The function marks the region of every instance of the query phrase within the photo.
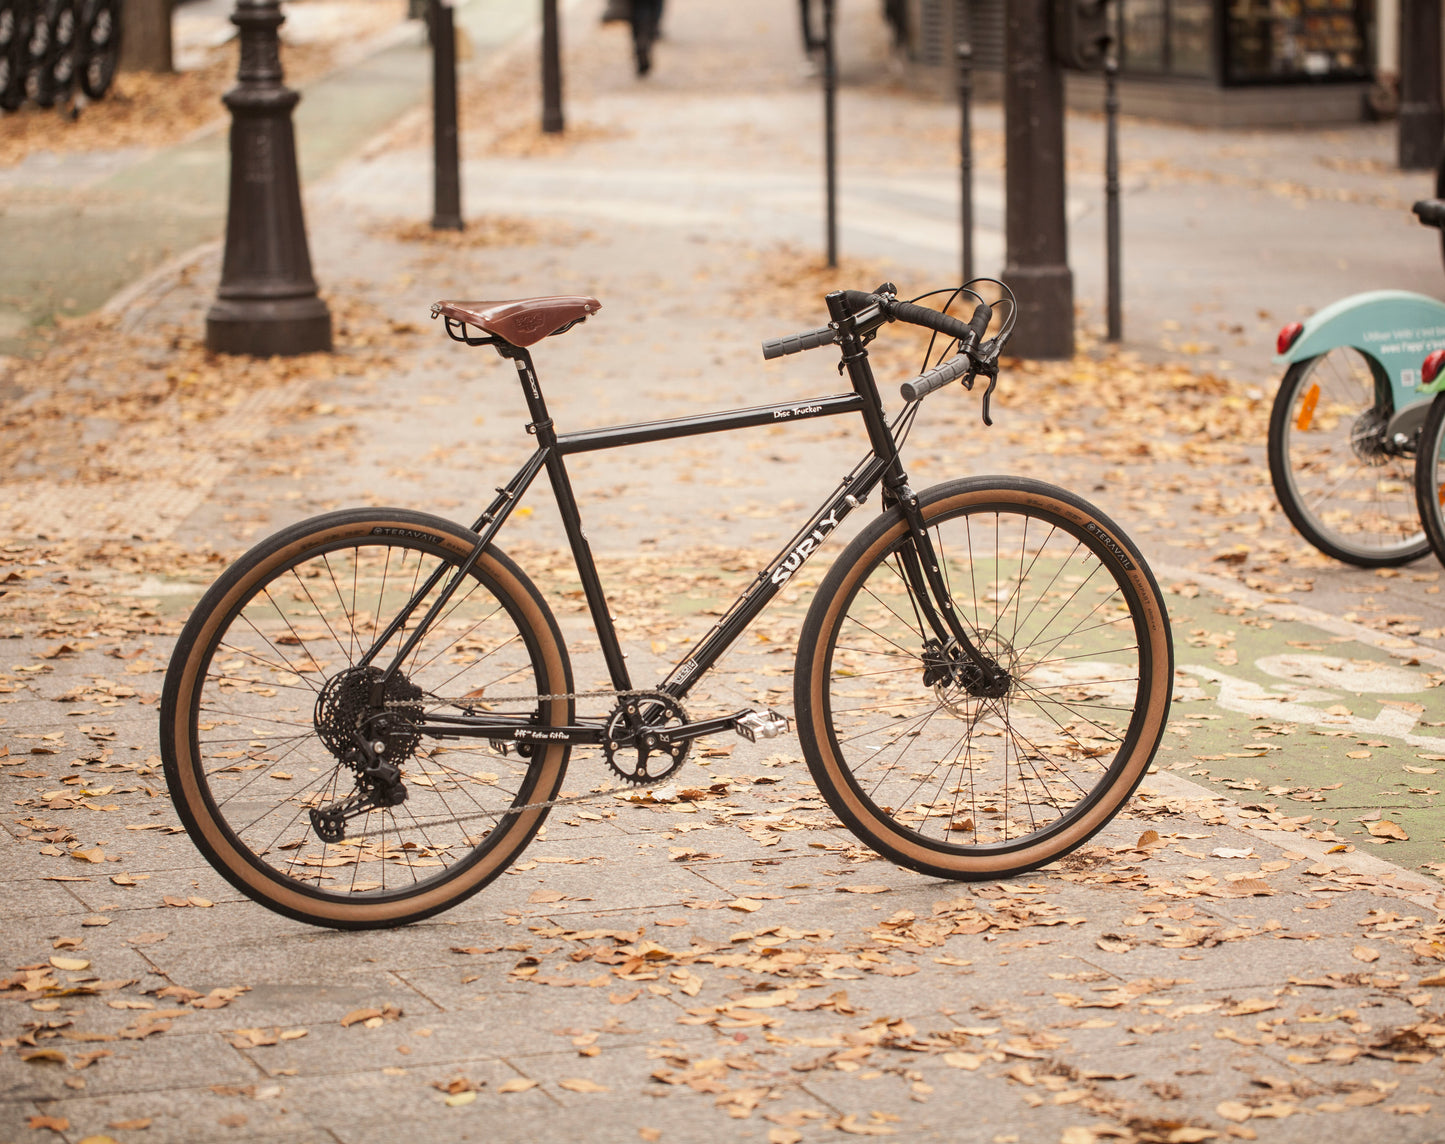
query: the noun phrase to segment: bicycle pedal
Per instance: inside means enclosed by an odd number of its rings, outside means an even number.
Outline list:
[[[740,736],[752,742],[774,738],[788,731],[790,726],[789,718],[773,709],[750,711],[739,718],[734,728]]]

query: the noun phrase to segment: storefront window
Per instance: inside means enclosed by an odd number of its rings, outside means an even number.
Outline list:
[[[1365,15],[1363,0],[1228,0],[1225,33],[1225,82],[1239,83],[1368,78],[1369,71],[1364,31]]]
[[[1166,0],[1123,0],[1120,6],[1121,10],[1122,67],[1129,72],[1161,72],[1166,70],[1166,39],[1165,34]]]
[[[1171,74],[1203,77],[1212,76],[1214,7],[1212,0],[1171,0],[1168,23],[1169,69]]]

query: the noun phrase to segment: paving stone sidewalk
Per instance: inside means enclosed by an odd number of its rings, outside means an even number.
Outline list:
[[[817,268],[817,92],[800,71],[790,6],[674,4],[649,86],[630,78],[622,29],[597,24],[598,2],[567,9],[569,137],[538,137],[521,63],[468,94],[467,235],[430,241],[410,226],[428,214],[425,131],[406,119],[307,191],[314,259],[343,333],[334,361],[209,363],[194,344],[219,271],[213,252],[141,292],[39,389],[16,373],[22,415],[6,432],[28,450],[0,490],[11,524],[0,550],[0,856],[0,1141],[263,1141],[475,1140],[812,1141],[864,1135],[991,1144],[1366,1138],[1408,1144],[1445,1139],[1445,947],[1436,790],[1445,660],[1437,569],[1423,562],[1391,579],[1313,562],[1264,494],[1258,416],[1271,397],[1263,335],[1308,267],[1246,278],[1238,333],[1167,274],[1139,279],[1136,357],[1090,348],[1070,369],[1020,366],[1005,374],[992,432],[963,392],[933,398],[908,445],[918,486],[967,472],[1026,472],[1074,487],[1126,523],[1166,585],[1180,670],[1168,745],[1128,811],[1069,859],[1008,883],[942,884],[878,860],[833,820],[809,779],[796,740],[709,739],[668,790],[559,808],[521,863],[466,905],[402,931],[338,934],[285,921],[243,898],[200,860],[166,799],[156,740],[156,699],[178,625],[226,561],[279,525],[346,504],[399,504],[465,520],[529,452],[510,365],[445,341],[425,312],[434,298],[584,292],[603,299],[600,315],[536,351],[554,415],[566,429],[812,396],[842,388],[825,357],[761,364],[757,340],[816,324],[822,291],[892,277],[911,293],[950,282],[951,250],[915,237],[945,212],[947,110],[887,88],[888,58],[874,4],[845,4],[845,119],[892,168],[848,158],[855,197],[839,274]],[[665,672],[864,448],[851,428],[829,421],[578,456],[572,473],[637,679]],[[1362,168],[1313,162],[1334,146],[1369,167],[1385,143],[1373,130],[1279,141],[1334,199],[1237,179],[1266,143],[1137,126],[1158,180],[1132,183],[1139,219],[1232,210],[1302,253],[1310,231],[1270,221],[1324,203],[1357,230],[1389,212],[1354,183]],[[696,693],[696,715],[756,702],[790,707],[792,653],[825,553]],[[583,687],[605,674],[548,496],[534,495],[508,527],[503,545],[533,574],[557,613]],[[892,382],[909,375],[919,347],[890,330],[876,343],[879,371]],[[1419,251],[1415,233],[1381,230],[1359,256]],[[579,750],[567,789],[597,783],[603,761]],[[1320,303],[1351,288],[1338,268],[1308,281]],[[1155,369],[1169,337],[1194,370]],[[1411,839],[1376,838],[1369,824],[1399,819]],[[1135,270],[1184,260],[1151,245]],[[1429,248],[1399,273],[1438,274]],[[1208,185],[1208,210],[1176,190]],[[1077,237],[1093,216],[1080,190]]]

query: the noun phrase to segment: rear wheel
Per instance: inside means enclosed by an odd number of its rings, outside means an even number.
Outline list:
[[[442,519],[402,510],[349,510],[305,521],[263,542],[235,563],[201,599],[175,647],[162,698],[161,743],[170,793],[187,831],[209,862],[238,889],[277,912],[309,923],[344,928],[395,926],[434,914],[474,894],[508,867],[545,820],[546,808],[523,809],[556,797],[569,759],[565,742],[534,746],[519,758],[498,756],[483,740],[427,738],[416,726],[422,716],[484,711],[565,726],[572,718],[570,667],[554,619],[535,587],[509,559],[488,549],[385,689],[380,707],[374,694],[382,672],[477,540],[475,533]],[[362,657],[419,592],[423,601],[369,663]]]
[[[1117,526],[1082,499],[1039,481],[993,477],[949,482],[919,494],[919,504],[955,611],[974,645],[1008,673],[1003,685],[983,687],[971,662],[952,640],[940,641],[925,620],[904,569],[913,545],[906,523],[895,509],[869,525],[840,556],[820,587],[803,627],[795,676],[795,706],[801,743],[812,774],[835,814],[868,845],[896,862],[931,875],[955,879],[1000,878],[1051,862],[1086,841],[1122,807],[1148,768],[1164,731],[1172,689],[1172,643],[1162,597],[1138,551]]]
[[[1416,509],[1413,484],[1415,440],[1387,441],[1387,427],[1394,410],[1389,384],[1377,362],[1354,348],[1343,346],[1289,365],[1273,405],[1268,440],[1270,474],[1280,505],[1301,535],[1320,551],[1336,559],[1364,567],[1394,566],[1411,562],[1430,551]]]

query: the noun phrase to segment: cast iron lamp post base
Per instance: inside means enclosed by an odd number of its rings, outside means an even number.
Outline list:
[[[312,274],[302,208],[291,114],[300,96],[283,85],[277,30],[283,20],[277,0],[239,0],[231,18],[240,30],[241,51],[237,86],[222,98],[232,114],[230,141],[231,165],[226,241],[220,287],[206,320],[208,348],[215,352],[267,356],[329,351],[332,347],[330,313],[320,297]]]

